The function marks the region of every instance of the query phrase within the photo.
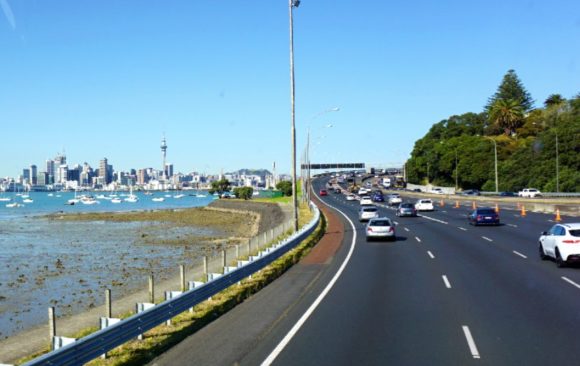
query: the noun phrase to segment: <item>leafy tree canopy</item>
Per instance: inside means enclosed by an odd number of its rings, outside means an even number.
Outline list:
[[[215,181],[211,183],[211,188],[209,191],[210,194],[213,194],[217,192],[219,194],[230,191],[230,182],[225,178],[220,179],[222,180]]]

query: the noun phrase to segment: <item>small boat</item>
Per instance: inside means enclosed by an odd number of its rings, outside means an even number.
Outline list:
[[[138,198],[137,196],[133,194],[133,188],[131,185],[130,189],[130,193],[125,200],[127,202],[134,203],[138,202]]]
[[[14,208],[23,207],[23,205],[16,202],[11,203],[5,205],[7,206],[5,207],[10,208]]]
[[[195,197],[201,198],[208,197],[206,195],[202,194],[196,194]]]
[[[162,202],[166,199],[163,197],[156,197],[151,199],[153,200],[151,201],[158,202]]]
[[[25,198],[24,200],[23,198],[23,203],[31,203],[35,202],[33,200],[29,198]]]
[[[119,198],[115,197],[116,198],[112,198],[111,201],[113,203],[118,204],[116,203],[120,203],[123,201]]]
[[[90,196],[83,196],[80,200],[80,202],[86,205],[92,205],[100,203],[100,202],[95,199],[94,197]]]
[[[185,195],[183,194],[178,194],[172,197],[178,199],[185,197]]]
[[[0,197],[0,202],[10,202],[12,199],[9,197]]]

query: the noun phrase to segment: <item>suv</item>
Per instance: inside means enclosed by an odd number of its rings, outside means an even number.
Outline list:
[[[403,202],[399,194],[395,193],[388,195],[388,204],[392,206],[397,205],[398,205]]]
[[[518,194],[519,197],[526,197],[531,198],[540,197],[543,195],[542,194],[538,189],[532,188],[526,188],[521,191]]]
[[[416,202],[415,207],[417,211],[432,211],[434,210],[433,201],[430,199],[420,199]]]
[[[551,227],[549,231],[541,233],[539,240],[539,254],[541,259],[544,260],[548,257],[554,258],[559,267],[564,267],[567,263],[580,261],[580,223],[571,223],[567,224],[557,224]]]

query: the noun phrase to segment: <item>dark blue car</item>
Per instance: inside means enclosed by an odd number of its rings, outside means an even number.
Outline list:
[[[384,198],[383,194],[379,192],[375,192],[372,196],[371,199],[375,202],[384,202]]]
[[[468,219],[469,223],[476,226],[479,225],[499,225],[500,221],[499,214],[492,208],[477,208],[472,212],[468,215]]]

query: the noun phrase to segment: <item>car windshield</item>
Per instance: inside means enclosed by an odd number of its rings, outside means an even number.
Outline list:
[[[363,208],[363,211],[366,212],[376,212],[377,210],[378,209],[374,207],[371,207],[367,208]]]
[[[401,207],[402,208],[413,208],[415,207],[411,204],[407,203],[406,204],[402,204]]]
[[[384,227],[391,226],[391,224],[389,220],[372,220],[369,225],[372,226],[379,226]]]
[[[580,237],[580,229],[572,229],[574,230],[569,230],[570,235],[576,237]]]

